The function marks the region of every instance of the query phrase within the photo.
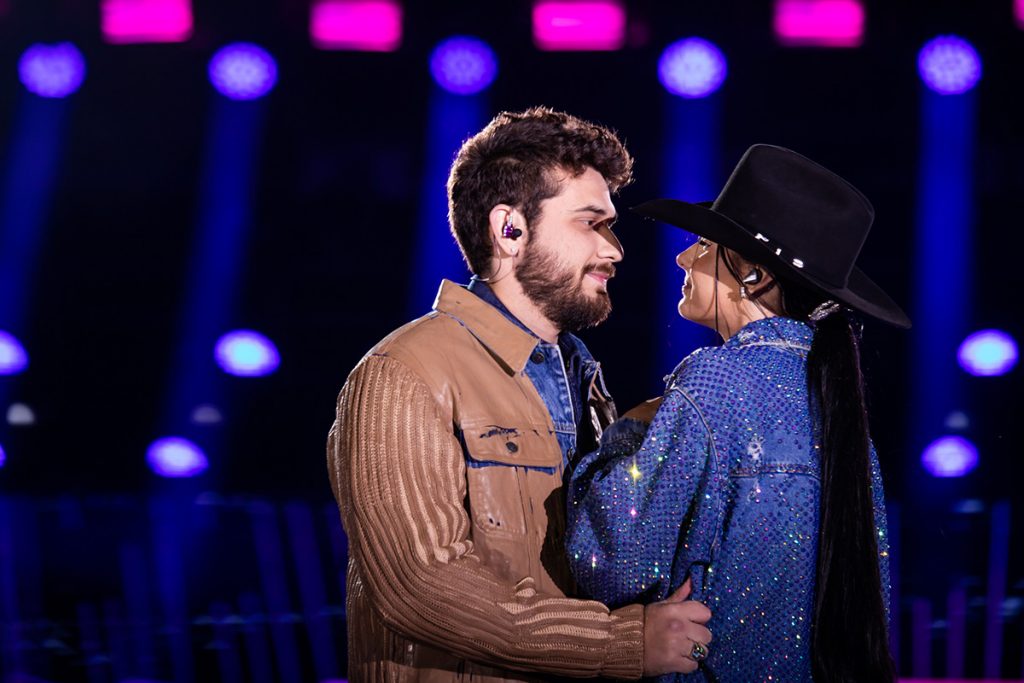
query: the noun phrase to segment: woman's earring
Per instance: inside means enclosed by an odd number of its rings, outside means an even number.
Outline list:
[[[740,298],[745,300],[749,298],[747,289],[745,286],[741,286],[740,289]]]

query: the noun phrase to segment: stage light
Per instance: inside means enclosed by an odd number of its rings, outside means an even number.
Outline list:
[[[922,463],[926,470],[935,477],[947,478],[964,476],[977,466],[979,458],[976,447],[967,439],[957,436],[944,436],[934,441],[926,447],[921,457]]]
[[[103,0],[101,7],[101,28],[105,42],[116,44],[145,43],[169,43],[186,41],[191,37],[193,29],[193,14],[190,0]]]
[[[18,66],[19,76],[22,83],[29,91],[41,97],[50,98],[64,98],[76,92],[84,81],[86,70],[85,60],[81,52],[72,43],[64,42],[56,44],[36,44],[28,48],[21,56]]]
[[[1014,12],[1018,28],[1024,29],[1024,0],[1014,0]]]
[[[719,89],[727,76],[727,64],[723,53],[712,43],[701,38],[692,37],[676,41],[667,47],[659,60],[658,73],[662,85],[670,92],[681,97],[693,99],[706,97]]]
[[[153,442],[147,451],[146,460],[152,471],[160,476],[171,478],[183,478],[196,476],[208,469],[208,461],[205,455],[197,445],[186,439],[179,437],[164,437]]]
[[[195,407],[190,416],[191,422],[198,425],[212,425],[222,422],[223,417],[219,409],[215,406],[208,404],[204,404]]]
[[[0,446],[0,468],[1,468],[5,465],[6,459],[6,454],[1,444]]]
[[[275,86],[277,79],[277,67],[274,59],[266,50],[254,44],[248,43],[233,43],[218,50],[210,60],[208,71],[211,82],[220,93],[233,100],[255,100],[265,95]]]
[[[18,374],[27,369],[29,360],[27,352],[22,345],[14,336],[7,332],[0,330],[0,375],[13,375]]]
[[[444,41],[435,48],[430,59],[430,69],[435,82],[446,91],[460,95],[471,95],[486,89],[494,80],[497,74],[497,59],[492,49],[485,43],[479,39],[467,36],[455,36]]]
[[[269,375],[277,369],[280,363],[280,355],[274,344],[265,336],[257,332],[249,330],[237,330],[223,335],[218,341],[215,348],[215,360],[226,373],[238,376],[252,377]]]
[[[856,47],[862,45],[865,19],[864,8],[859,0],[776,0],[774,14],[774,31],[780,43],[787,46],[844,47]]]
[[[534,42],[538,49],[549,51],[609,51],[621,49],[625,43],[626,27],[626,12],[621,3],[614,0],[582,2],[560,2],[541,0],[533,5],[532,20]]]
[[[918,56],[918,67],[921,78],[931,90],[944,95],[963,93],[973,88],[981,77],[982,71],[981,59],[974,47],[967,41],[956,36],[947,35],[936,37],[924,45]]]
[[[1014,367],[1018,359],[1018,348],[1013,338],[1005,332],[993,329],[986,329],[974,333],[968,336],[959,347],[957,356],[959,364],[967,372],[976,376],[993,376],[1005,374]]]
[[[6,417],[8,424],[12,426],[31,426],[35,424],[36,420],[34,412],[31,407],[23,403],[14,403],[7,409]]]
[[[312,5],[310,17],[310,34],[313,45],[318,49],[386,52],[398,50],[402,39],[402,7],[396,0],[320,0]]]

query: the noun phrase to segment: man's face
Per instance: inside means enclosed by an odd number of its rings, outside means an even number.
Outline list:
[[[540,217],[529,230],[528,240],[516,275],[525,294],[559,330],[573,331],[597,325],[606,319],[612,308],[607,287],[615,272],[614,264],[623,258],[622,248],[610,227],[617,218],[604,177],[594,169],[588,167],[581,175],[574,177],[568,172],[562,172],[559,194],[542,202]]]

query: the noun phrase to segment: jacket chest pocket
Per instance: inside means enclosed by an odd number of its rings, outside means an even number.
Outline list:
[[[474,526],[485,533],[522,535],[536,530],[537,524],[535,505],[536,499],[549,493],[541,483],[551,477],[560,477],[562,457],[555,435],[545,426],[541,429],[484,424],[475,427],[465,426],[462,431],[467,455],[467,476],[469,487],[469,505]]]

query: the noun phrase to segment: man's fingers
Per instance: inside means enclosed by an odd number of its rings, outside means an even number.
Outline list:
[[[661,605],[662,609],[668,610],[666,616],[684,622],[694,622],[702,624],[710,620],[712,615],[709,609],[701,603],[691,600],[687,600],[682,602],[666,602]]]
[[[681,602],[687,599],[692,592],[692,581],[688,578],[682,585],[665,600],[665,602]]]

